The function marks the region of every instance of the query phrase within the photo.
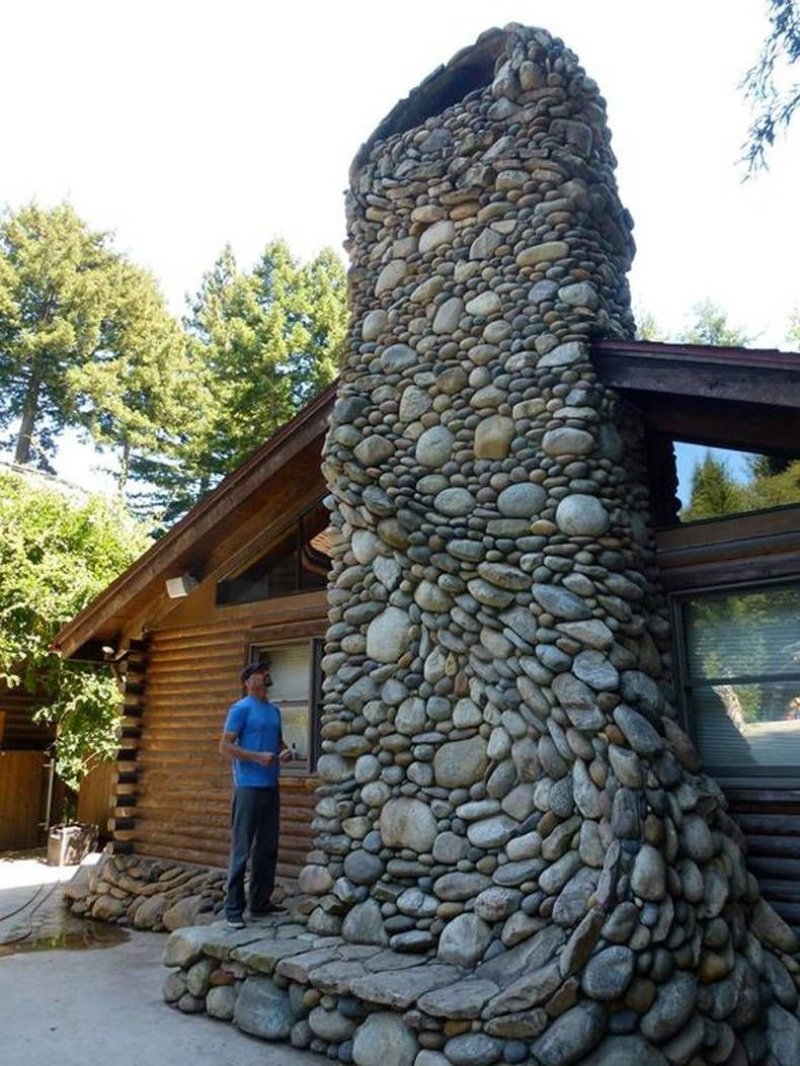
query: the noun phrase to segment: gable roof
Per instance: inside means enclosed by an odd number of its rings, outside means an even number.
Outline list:
[[[72,656],[90,641],[110,643],[139,617],[156,618],[174,605],[166,595],[165,580],[190,573],[199,578],[214,570],[224,555],[236,554],[263,509],[274,503],[278,486],[298,501],[325,488],[319,468],[321,448],[336,390],[335,382],[317,396],[197,504],[158,541],[58,632],[53,647],[67,657]]]

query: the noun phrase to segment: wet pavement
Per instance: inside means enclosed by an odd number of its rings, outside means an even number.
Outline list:
[[[106,923],[88,922],[70,916],[61,902],[61,883],[86,874],[77,867],[48,867],[39,853],[12,856],[0,853],[0,997],[2,1024],[0,1059],[4,1066],[91,1066],[113,1062],[115,1066],[131,1066],[163,1062],[179,1066],[321,1066],[328,1058],[253,1039],[228,1024],[204,1016],[183,1014],[164,1005],[160,990],[168,972],[161,963],[166,934],[126,930]]]

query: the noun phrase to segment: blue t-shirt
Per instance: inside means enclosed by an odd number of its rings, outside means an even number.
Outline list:
[[[279,755],[281,743],[281,717],[279,708],[273,703],[260,700],[252,696],[247,696],[230,706],[226,719],[223,732],[236,734],[236,744],[246,750],[268,752]],[[235,758],[232,762],[234,786],[239,787],[274,787],[278,784],[279,764],[277,760],[268,766]]]

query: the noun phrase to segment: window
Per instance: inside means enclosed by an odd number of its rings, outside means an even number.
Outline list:
[[[751,512],[800,503],[800,461],[792,456],[769,454],[693,444],[676,439],[673,443],[677,475],[677,493],[681,507],[677,517],[681,523],[685,523]]]
[[[800,777],[800,583],[795,582],[694,595],[681,601],[682,614],[684,695],[689,726],[708,771],[719,777]]]
[[[330,562],[328,533],[329,513],[320,500],[316,506],[300,516],[269,551],[242,571],[226,578],[217,584],[216,601],[218,605],[243,604],[326,587]]]
[[[315,639],[280,645],[255,645],[251,648],[250,661],[269,661],[272,681],[269,697],[281,709],[283,741],[293,754],[292,760],[284,764],[283,770],[308,772],[315,767],[319,746],[319,704],[321,673],[320,666],[322,639]]]

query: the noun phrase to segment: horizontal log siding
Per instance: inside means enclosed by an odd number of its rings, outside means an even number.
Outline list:
[[[726,789],[730,813],[744,833],[747,844],[747,863],[750,870],[758,880],[763,896],[794,930],[800,937],[800,790]]]
[[[9,689],[0,681],[0,708],[5,714],[5,724],[1,747],[6,750],[45,750],[55,737],[54,726],[47,724],[34,722],[33,713],[43,702],[22,689]]]
[[[236,678],[246,657],[246,645],[240,621],[151,634],[140,734],[136,741],[137,783],[126,808],[123,796],[118,796],[116,841],[128,842],[135,853],[219,867],[227,864],[230,825],[231,765],[217,751],[226,709],[241,694]],[[282,816],[278,876],[296,878],[310,845],[313,796],[309,779],[284,774],[281,785]]]

